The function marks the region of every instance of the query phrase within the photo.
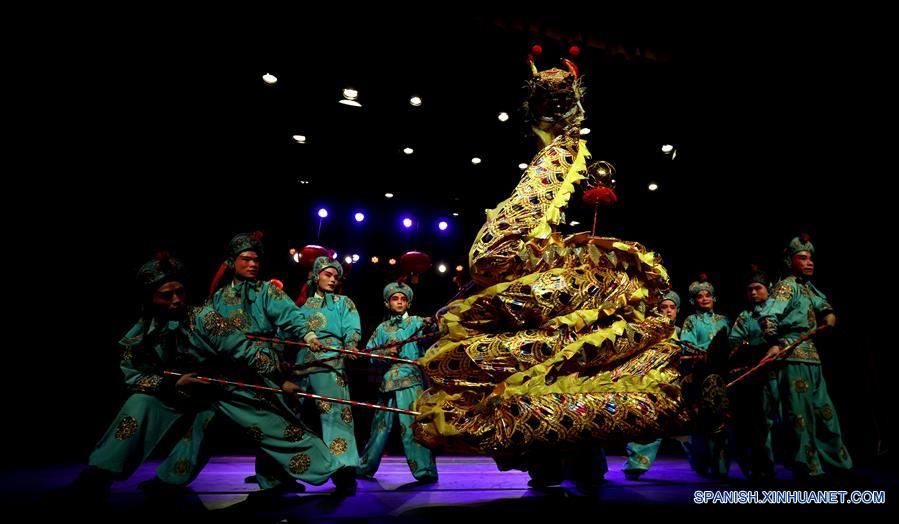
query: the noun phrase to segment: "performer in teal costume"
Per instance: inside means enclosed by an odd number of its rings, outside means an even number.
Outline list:
[[[322,359],[339,356],[338,352],[323,350],[328,347],[357,350],[361,337],[360,317],[355,305],[350,298],[335,293],[335,289],[343,273],[343,269],[337,261],[327,257],[320,257],[315,260],[308,288],[315,291],[300,309],[306,322],[304,339],[311,347],[301,349],[296,358],[296,364],[301,365]],[[335,458],[341,465],[355,469],[359,466],[359,454],[355,438],[353,413],[350,406],[317,400],[317,406],[321,414],[322,434]],[[344,358],[338,358],[303,370],[304,376],[294,378],[302,388],[316,394],[343,399],[350,399]]]
[[[714,288],[705,274],[701,274],[698,280],[689,285],[690,303],[696,307],[696,312],[685,319],[679,340],[704,350],[708,349],[718,331],[729,329],[729,323],[727,318],[714,312],[714,306],[717,299]],[[729,462],[726,456],[726,435],[722,432],[714,435],[695,434],[690,437],[685,445],[692,469],[700,475],[717,478],[726,477],[729,469]]]
[[[401,436],[408,465],[413,475],[421,483],[437,482],[436,462],[432,451],[414,441],[411,426],[415,416],[382,411],[378,411],[374,416],[370,438],[361,454],[359,473],[370,478],[376,474],[395,419],[398,415]],[[390,282],[383,290],[384,301],[389,317],[376,328],[366,347],[370,348],[408,339],[421,334],[431,320],[416,316],[409,316],[408,311],[413,299],[413,290],[404,283]],[[390,365],[381,382],[378,404],[409,410],[422,390],[423,379],[420,367],[410,364],[396,363]],[[419,342],[409,342],[399,347],[373,350],[374,354],[397,356],[404,359],[417,360],[425,353]],[[371,359],[377,365],[384,361]]]
[[[281,386],[289,391],[297,391],[296,386],[283,380],[276,353],[269,347],[249,341],[236,323],[217,314],[210,305],[186,311],[184,286],[178,281],[181,264],[164,254],[142,267],[139,276],[147,292],[153,289],[146,315],[123,340],[123,366],[128,384],[134,391],[90,457],[89,465],[72,487],[76,491],[107,492],[112,480],[130,476],[175,424],[186,418],[190,428],[157,472],[158,482],[184,484],[193,479],[205,463],[201,448],[205,429],[214,412],[224,413],[246,431],[282,477],[291,477],[315,484],[322,484],[331,476],[340,491],[353,480],[354,472],[337,464],[324,442],[310,431],[275,398],[242,389],[222,390],[196,378],[196,370],[202,369],[206,375],[213,371],[246,383],[260,381],[271,387]],[[180,376],[164,375],[165,370],[180,372]]]
[[[647,471],[655,461],[662,439],[660,438],[654,441],[644,444],[633,442],[627,444],[626,449],[627,459],[623,470],[627,479],[636,480]],[[671,289],[664,296],[658,306],[661,313],[670,319],[672,323],[676,322],[677,315],[680,309],[680,296]],[[678,340],[682,329],[675,325],[675,330],[671,339]]]
[[[818,476],[828,472],[839,474],[848,472],[852,467],[852,461],[843,443],[837,414],[828,393],[815,340],[809,339],[795,348],[775,370],[778,393],[788,438],[786,443],[788,464],[797,478]],[[767,356],[775,356],[785,347],[821,324],[836,326],[836,317],[826,297],[810,281],[814,274],[814,247],[806,234],[791,240],[785,252],[785,263],[791,274],[776,285],[773,298],[761,314],[761,325],[765,336],[771,347]]]

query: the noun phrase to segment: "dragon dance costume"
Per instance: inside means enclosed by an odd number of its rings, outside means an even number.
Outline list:
[[[670,339],[675,326],[653,307],[670,287],[661,259],[638,243],[580,233],[564,236],[555,230],[577,185],[585,182],[597,189],[611,190],[614,167],[603,161],[592,163],[585,141],[580,139],[582,85],[575,65],[567,61],[568,71],[555,68],[538,72],[534,64],[526,110],[544,147],[534,157],[511,196],[490,211],[469,253],[470,275],[481,288],[476,294],[450,303],[440,321],[442,335],[421,360],[432,386],[419,397],[415,408],[422,413],[414,426],[415,438],[429,447],[441,446],[492,455],[501,469],[528,469],[528,455],[598,442],[649,442],[664,434],[682,434],[691,421],[692,411],[686,408],[681,386],[685,375],[678,367],[679,346]]]

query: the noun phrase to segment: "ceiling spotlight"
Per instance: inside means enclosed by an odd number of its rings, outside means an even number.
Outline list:
[[[580,130],[580,135],[586,135],[590,134],[591,131],[590,128],[585,127]]]
[[[482,160],[478,157],[473,157],[471,160],[472,164],[476,165],[481,163]]]
[[[355,107],[361,107],[361,104],[356,100],[358,97],[358,91],[354,89],[350,88],[343,89],[343,99],[339,101],[339,103]]]
[[[447,266],[444,264],[442,263],[438,265],[438,268],[437,268],[440,273],[445,273],[447,269]]]
[[[321,218],[326,218],[328,215],[328,211],[324,208],[322,208],[318,210],[318,216]]]
[[[356,214],[355,212],[354,219],[358,222],[363,222],[365,218],[365,216],[363,213],[359,212],[357,212]]]
[[[580,225],[580,222],[578,221],[571,221],[569,224],[572,226],[576,226]]]
[[[396,259],[392,258],[388,260],[389,265],[396,265],[397,262]]]
[[[650,183],[648,187],[649,190],[651,191],[655,191],[658,189],[658,185],[655,183]]]
[[[415,107],[418,107],[422,105],[422,100],[419,96],[414,96],[410,98],[410,104]]]
[[[306,136],[302,135],[293,135],[292,137],[297,143],[301,144],[305,144],[306,142]]]
[[[438,223],[438,227],[441,231],[445,231],[448,227],[448,223],[445,221],[441,221]]]
[[[407,147],[403,149],[403,152],[407,155],[409,155],[413,154],[414,150],[412,148],[408,147]]]
[[[350,256],[346,256],[344,260],[347,264],[352,264],[353,262],[353,258]]]
[[[411,228],[413,224],[413,221],[409,218],[404,218],[402,222],[404,227],[409,228]]]
[[[457,212],[455,212],[451,214],[455,217],[458,217],[459,215],[459,213]]]
[[[371,259],[371,261],[374,265],[375,264],[379,263],[379,258],[377,256],[373,256]]]
[[[661,151],[666,154],[670,154],[674,149],[673,145],[668,144],[664,144],[666,145],[661,146]]]
[[[351,258],[354,263],[359,261],[360,260],[360,256],[357,254],[353,254]]]
[[[274,84],[279,80],[275,76],[269,73],[267,73],[262,76],[262,79],[268,84]]]
[[[497,117],[499,121],[504,122],[508,121],[509,119],[509,115],[505,112],[500,112]]]
[[[518,165],[519,169],[524,170],[528,168],[528,164],[526,163],[521,163]]]
[[[393,198],[395,194],[387,192],[389,193],[385,193],[385,195],[384,196],[389,199]]]
[[[457,272],[461,272],[464,269],[462,265],[457,265],[455,269]]]

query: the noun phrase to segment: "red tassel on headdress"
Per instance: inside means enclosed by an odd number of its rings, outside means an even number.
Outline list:
[[[217,272],[212,281],[210,288],[209,295],[211,299],[217,289],[221,280],[228,269],[228,266],[224,261],[220,266]]]
[[[754,272],[758,272],[760,269],[758,265],[756,264],[751,264],[751,271]]]
[[[701,282],[703,283],[708,281],[708,277],[707,274],[703,273],[700,273],[699,276],[699,282]]]
[[[538,44],[534,44],[531,49],[533,55],[537,55],[538,56],[543,53],[542,52],[542,48],[543,47]]]
[[[579,46],[575,45],[571,45],[568,50],[569,54],[574,57],[576,57],[580,54],[581,50]]]
[[[170,270],[173,266],[170,253],[164,250],[156,253],[154,257],[160,270]]]
[[[283,282],[277,279],[270,279],[269,282],[279,288],[283,290],[284,286]]]
[[[304,283],[296,300],[295,303],[297,306],[302,307],[306,302],[308,298],[309,286],[308,282]]]
[[[806,243],[810,242],[810,235],[804,232],[801,235],[801,237],[802,241]]]
[[[260,241],[263,237],[263,232],[258,230],[251,233],[250,238],[255,241]]]

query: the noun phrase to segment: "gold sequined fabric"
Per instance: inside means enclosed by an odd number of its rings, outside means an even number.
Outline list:
[[[348,445],[346,440],[340,437],[333,439],[329,447],[331,453],[335,456],[339,456],[346,452]]]
[[[216,337],[223,337],[228,335],[237,329],[237,324],[234,320],[225,318],[216,312],[212,311],[207,314],[203,317],[203,326],[207,333]]]
[[[297,453],[289,460],[288,467],[291,473],[298,475],[306,472],[311,465],[311,459],[306,453]]]
[[[353,417],[351,407],[347,406],[342,409],[341,414],[341,418],[344,423],[349,424],[353,424]]]
[[[135,418],[130,416],[124,416],[120,421],[116,429],[115,436],[116,439],[122,441],[126,440],[136,434],[139,424]]]
[[[301,426],[290,424],[284,431],[284,438],[289,442],[297,442],[301,440],[305,434],[305,430]]]
[[[579,183],[587,178],[590,156],[575,124],[554,139],[532,161],[512,195],[490,211],[470,251],[470,270],[473,281],[482,287],[477,294],[450,303],[440,321],[441,337],[420,360],[432,386],[420,395],[414,408],[422,413],[413,426],[414,438],[428,447],[441,446],[499,456],[589,441],[645,441],[686,428],[692,415],[683,405],[680,387],[683,377],[678,368],[680,348],[669,340],[675,327],[654,308],[670,285],[661,258],[638,243],[580,233],[564,237],[554,229],[564,220],[563,212]]]

